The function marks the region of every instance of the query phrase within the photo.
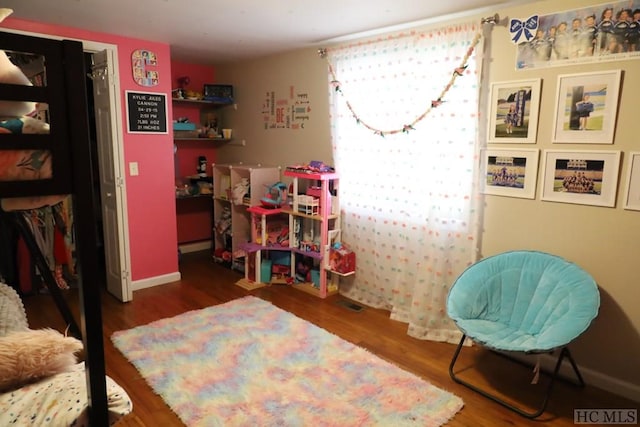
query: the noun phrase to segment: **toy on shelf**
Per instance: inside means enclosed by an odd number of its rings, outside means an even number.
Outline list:
[[[269,251],[268,256],[272,263],[271,272],[271,284],[283,284],[290,285],[294,282],[291,276],[291,254],[287,251],[279,251]]]
[[[320,161],[311,161],[307,164],[287,166],[286,170],[299,173],[331,173],[335,172],[334,168],[325,164],[324,162]]]
[[[308,218],[293,218],[293,224],[292,243],[291,247],[295,248],[302,252],[319,253],[321,246],[321,235],[319,222],[313,220]]]
[[[219,262],[224,264],[230,266],[232,261],[232,255],[231,251],[227,250],[224,248],[217,248],[214,250],[213,259],[217,262]]]
[[[260,199],[262,206],[268,208],[280,208],[284,204],[287,199],[287,185],[280,181],[273,184],[267,186],[267,190],[264,197]]]
[[[329,269],[343,275],[353,274],[355,272],[356,264],[355,253],[345,245],[337,241],[331,248],[329,252]]]
[[[266,237],[266,242],[260,242],[261,238],[256,239],[256,243],[261,244],[264,246],[273,247],[289,247],[289,228],[288,223],[274,222],[267,222]]]
[[[311,283],[311,272],[313,268],[314,263],[312,258],[300,255],[296,255],[296,263],[295,276],[296,282],[302,283],[306,282],[307,283]]]
[[[249,194],[250,184],[248,178],[241,178],[240,181],[235,184],[232,190],[231,194],[234,205],[242,205],[245,201],[245,196]]]
[[[268,247],[289,248],[290,242],[290,228],[288,215],[284,213],[278,208],[267,208],[260,206],[252,206],[246,210],[252,214],[251,225],[252,223],[251,241],[259,246]]]
[[[231,218],[231,213],[230,208],[226,206],[222,208],[222,213],[218,221],[216,221],[215,228],[216,232],[220,235],[230,234]]]
[[[309,215],[319,215],[319,211],[320,205],[318,197],[307,195],[298,195],[298,212],[303,213]]]

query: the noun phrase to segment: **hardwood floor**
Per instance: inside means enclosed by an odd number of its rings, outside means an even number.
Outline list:
[[[573,408],[637,408],[638,404],[588,385],[582,389],[563,382],[557,382],[546,412],[535,421],[525,419],[451,380],[448,373],[448,367],[455,349],[455,345],[417,340],[406,335],[406,325],[389,319],[389,312],[368,308],[356,313],[337,303],[344,297],[336,295],[323,300],[288,287],[276,285],[249,291],[234,285],[241,275],[213,263],[206,251],[184,255],[180,266],[182,281],[134,292],[133,302],[121,304],[108,294],[104,293],[102,309],[105,351],[108,374],[127,390],[133,401],[133,414],[120,425],[141,426],[182,426],[178,418],[150,388],[136,370],[114,347],[109,338],[114,331],[126,329],[192,310],[222,303],[250,294],[260,297],[345,339],[352,342],[464,399],[465,407],[446,425],[455,426],[541,425],[573,426]],[[537,406],[546,381],[544,375],[538,385],[530,385],[532,374],[529,368],[507,361],[502,357],[476,347],[464,348],[455,370],[465,379],[486,386],[504,396],[515,396],[514,403],[530,409]],[[24,300],[31,328],[50,327],[63,331],[64,325],[49,296],[37,295]],[[78,316],[77,291],[71,290],[66,295],[74,313]]]

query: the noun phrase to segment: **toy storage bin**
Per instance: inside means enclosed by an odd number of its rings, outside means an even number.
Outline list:
[[[262,261],[261,259],[260,274],[260,282],[264,283],[268,283],[271,281],[272,267],[272,261],[267,259],[263,259]]]

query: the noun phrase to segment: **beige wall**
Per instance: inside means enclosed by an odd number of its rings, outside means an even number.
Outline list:
[[[622,155],[616,207],[610,208],[540,201],[541,188],[542,160],[540,165],[536,200],[529,200],[492,196],[488,196],[485,203],[482,255],[486,256],[514,248],[526,248],[548,251],[562,256],[579,264],[592,274],[601,288],[601,306],[599,316],[591,328],[572,345],[572,351],[581,366],[627,383],[619,386],[633,389],[636,397],[640,396],[640,370],[636,367],[640,356],[640,293],[637,282],[640,270],[640,212],[622,209],[629,151],[640,150],[635,130],[638,117],[637,96],[640,92],[640,59],[635,60],[550,68],[542,70],[514,71],[515,46],[510,41],[507,27],[496,27],[492,34],[490,72],[486,82],[522,79],[542,77],[542,89],[538,135],[536,147],[541,150],[552,149],[621,150]],[[623,79],[614,144],[551,144],[558,75],[611,69],[623,69]],[[550,1],[540,2],[498,12],[503,17],[526,18],[534,13],[547,14],[603,3],[599,1],[562,1],[562,8],[557,8],[560,2]]]
[[[329,88],[327,82],[326,60],[319,58],[316,49],[310,48],[260,60],[256,60],[230,66],[217,68],[217,81],[233,84],[238,110],[225,111],[225,123],[229,123],[233,128],[233,144],[225,146],[218,152],[218,162],[242,161],[246,163],[257,163],[284,166],[316,160],[321,160],[329,164],[333,163],[330,137],[328,103]],[[267,93],[275,92],[277,98],[288,98],[292,86],[296,93],[307,93],[310,107],[309,120],[304,121],[304,129],[269,129],[265,130],[262,109]],[[245,141],[246,146],[238,145]]]
[[[487,90],[490,82],[542,77],[542,91],[537,144],[525,148],[555,149],[619,150],[623,152],[616,208],[609,208],[540,201],[541,184],[539,179],[535,200],[490,196],[486,196],[481,249],[482,257],[517,248],[548,251],[564,257],[586,268],[600,284],[602,302],[599,316],[591,328],[572,345],[572,350],[588,381],[630,396],[640,396],[640,370],[636,367],[640,356],[640,283],[640,212],[622,209],[629,151],[640,149],[635,131],[638,127],[637,97],[640,92],[640,59],[636,60],[549,68],[540,70],[515,71],[515,46],[511,43],[506,26],[496,26],[491,33],[488,73],[482,89]],[[328,113],[326,63],[318,57],[315,47],[299,51],[220,68],[218,74],[220,82],[234,83],[237,93],[238,109],[231,116],[236,138],[246,140],[246,146],[227,146],[220,150],[219,160],[257,162],[284,166],[315,159],[331,162],[330,124]],[[614,145],[551,144],[551,135],[557,76],[563,74],[604,70],[621,68],[624,73]],[[305,130],[264,130],[260,112],[266,91],[287,92],[291,84],[309,94],[313,113]],[[551,0],[496,11],[503,18],[526,18],[535,13],[548,14],[602,3],[601,1],[566,0],[561,3]],[[511,145],[499,144],[500,149]],[[542,167],[542,153],[538,178]]]

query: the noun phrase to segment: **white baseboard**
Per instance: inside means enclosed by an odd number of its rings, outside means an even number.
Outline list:
[[[175,272],[163,275],[157,276],[135,281],[132,282],[132,290],[134,291],[178,281],[181,279],[181,272]],[[211,241],[200,241],[202,242],[187,243],[179,246],[180,251],[183,253],[195,252],[210,249],[212,244]]]
[[[176,272],[167,274],[134,281],[132,283],[132,290],[134,291],[147,288],[165,284],[181,280],[181,272]]]
[[[209,240],[205,241],[197,242],[183,244],[179,245],[179,250],[183,253],[197,252],[210,249],[212,246],[212,242]]]
[[[633,384],[623,380],[609,376],[598,371],[577,365],[586,384],[590,386],[594,386],[606,391],[640,403],[640,385]],[[548,354],[540,355],[540,365],[542,369],[548,372],[553,372],[557,358],[557,352],[552,355]],[[569,361],[565,357],[560,369],[560,375],[575,381],[576,377]],[[532,365],[536,363],[536,356],[510,353],[505,354]]]

